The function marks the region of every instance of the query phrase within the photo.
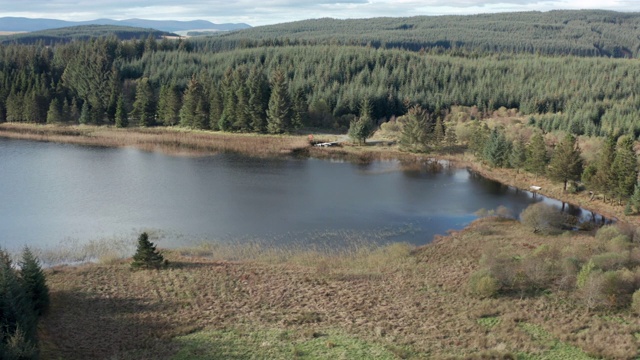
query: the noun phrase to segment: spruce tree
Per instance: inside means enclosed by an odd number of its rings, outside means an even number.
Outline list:
[[[511,149],[508,160],[510,166],[515,169],[519,174],[519,170],[525,165],[526,159],[526,146],[522,138],[520,138],[513,142]]]
[[[433,143],[435,148],[439,148],[442,144],[444,140],[445,136],[445,132],[441,117],[439,116],[438,116],[435,123],[434,128],[433,139]]]
[[[124,98],[122,94],[120,94],[120,95],[117,102],[115,116],[115,126],[119,128],[124,128],[128,127],[128,115],[125,106],[124,102]]]
[[[131,116],[132,117],[137,119],[138,126],[144,126],[142,127],[152,126],[155,124],[156,106],[152,87],[147,77],[138,80],[135,99]]]
[[[457,142],[457,136],[454,123],[452,122],[447,125],[445,133],[445,142],[449,153],[453,152],[455,146]]]
[[[231,68],[228,68],[225,72],[221,84],[223,103],[223,108],[222,113],[219,119],[217,128],[222,131],[228,131],[232,129],[232,125],[235,121],[236,113],[236,102],[237,102],[233,79],[233,72]]]
[[[86,100],[83,104],[81,112],[78,121],[81,124],[88,124],[90,121],[91,113],[89,104]]]
[[[158,103],[158,120],[162,122],[163,125],[168,126],[173,126],[179,123],[179,113],[181,105],[180,97],[177,85],[174,84],[170,85],[163,85],[161,88]]]
[[[262,67],[255,66],[250,69],[248,81],[249,95],[249,100],[251,127],[255,132],[266,132],[267,116],[266,109],[267,109],[270,96],[269,91],[269,83],[261,68]]]
[[[202,127],[209,124],[201,118],[203,111],[201,102],[204,101],[203,96],[203,90],[199,80],[193,75],[184,93],[182,106],[179,113],[181,126],[192,128],[204,128]],[[198,108],[200,105],[200,114]]]
[[[271,80],[271,93],[268,105],[267,114],[267,131],[273,134],[286,132],[290,130],[292,117],[292,111],[290,98],[288,92],[288,87],[285,75],[280,69],[274,71]]]
[[[582,172],[583,163],[580,154],[576,139],[573,135],[567,134],[561,142],[556,148],[551,158],[547,172],[549,177],[554,180],[563,182],[563,189],[566,191],[568,181],[572,180],[575,181],[579,179]]]
[[[59,102],[57,98],[53,98],[50,104],[47,114],[46,122],[49,124],[55,124],[60,123],[64,120],[63,119]]]
[[[494,128],[491,133],[485,145],[483,153],[483,158],[493,167],[502,167],[507,165],[508,157],[510,148],[509,144],[504,135],[498,128]]]
[[[620,202],[631,195],[637,182],[638,173],[637,168],[637,158],[633,147],[635,142],[631,136],[624,136],[619,140],[614,161],[611,167],[612,180],[611,185],[613,196],[617,198]]]
[[[545,173],[546,168],[548,160],[544,139],[541,132],[537,132],[531,139],[529,144],[527,147],[527,159],[525,163],[525,168],[529,171],[537,175],[541,175]]]
[[[429,126],[430,122],[428,113],[418,105],[414,105],[403,118],[399,143],[402,150],[414,152],[422,152],[427,151],[428,147],[427,146],[429,135]]]
[[[36,315],[42,315],[48,310],[50,301],[49,294],[49,289],[46,283],[46,278],[37,258],[33,254],[28,247],[25,247],[22,254],[22,258],[20,264],[20,277],[27,296],[30,300]]]
[[[133,261],[131,265],[132,269],[137,269],[141,268],[146,269],[158,269],[167,265],[168,263],[158,251],[153,243],[149,241],[147,232],[143,232],[138,239],[137,251],[133,257]]]
[[[355,118],[351,121],[350,126],[348,133],[349,137],[353,140],[357,142],[361,145],[366,143],[366,139],[372,134],[373,130],[373,121],[371,115],[372,110],[370,101],[366,98],[362,100],[360,108],[360,117]]]

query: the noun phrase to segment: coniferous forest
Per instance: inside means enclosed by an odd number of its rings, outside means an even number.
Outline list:
[[[334,39],[332,20],[317,20],[244,30],[219,36],[176,40],[156,39],[153,35],[137,40],[122,40],[114,35],[48,45],[44,40],[35,45],[8,44],[0,46],[0,121],[46,123],[80,123],[140,126],[173,125],[227,131],[286,132],[298,127],[346,128],[352,116],[358,116],[361,102],[366,99],[371,105],[372,117],[379,121],[405,114],[411,105],[418,104],[434,114],[455,105],[474,106],[488,113],[501,107],[515,108],[525,115],[532,115],[531,122],[545,130],[566,130],[576,135],[640,134],[636,88],[639,71],[634,59],[613,59],[616,51],[580,53],[583,41],[570,42],[550,29],[540,34],[526,30],[562,20],[581,39],[599,33],[603,42],[598,48],[619,47],[627,29],[638,18],[633,14],[585,11],[579,12],[523,13],[484,16],[393,19],[377,19],[370,22],[354,21],[360,28],[386,30],[380,23],[415,22],[402,31],[419,37],[428,23],[458,29],[485,28],[494,35],[490,38],[474,37],[482,46],[421,46],[418,52],[407,38],[398,38],[395,48]],[[499,44],[512,29],[500,28],[505,23],[513,24],[516,34],[542,39],[550,45],[536,45],[527,50]],[[639,44],[624,45],[626,55],[634,57]],[[270,104],[287,110],[275,117],[275,111],[268,112]],[[288,41],[286,29],[295,35],[306,29],[295,41]],[[444,35],[424,33],[426,39],[444,39]],[[577,53],[594,57],[560,56]],[[521,43],[517,35],[507,37]],[[374,33],[379,40],[387,35]],[[342,33],[357,36],[357,31]],[[253,43],[240,39],[253,38]]]

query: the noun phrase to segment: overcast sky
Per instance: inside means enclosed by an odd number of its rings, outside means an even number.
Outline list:
[[[0,17],[11,16],[38,18],[52,18],[75,21],[102,18],[122,19],[137,18],[164,20],[190,20],[201,19],[211,21],[215,23],[242,22],[255,26],[324,17],[341,18],[364,18],[386,16],[394,17],[424,15],[473,14],[494,12],[566,9],[604,9],[620,11],[640,11],[640,0],[321,0],[317,1],[305,0],[157,0],[150,1],[126,0],[0,0]]]

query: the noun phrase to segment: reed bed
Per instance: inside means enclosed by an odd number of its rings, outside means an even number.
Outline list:
[[[0,125],[0,136],[9,138],[40,141],[45,141],[107,147],[124,147],[131,146],[147,151],[158,151],[173,155],[208,155],[220,152],[235,152],[260,157],[265,157],[304,152],[309,145],[308,140],[303,136],[267,135],[223,133],[190,130],[175,128],[142,128],[120,129],[108,127],[82,126],[58,126],[6,123]]]

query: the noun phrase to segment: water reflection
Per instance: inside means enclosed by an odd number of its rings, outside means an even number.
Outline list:
[[[445,162],[431,161],[371,161],[355,163],[297,158],[257,159],[231,154],[192,158],[168,156],[131,149],[114,149],[0,139],[0,246],[17,249],[25,245],[51,247],[71,238],[83,242],[116,236],[136,238],[141,228],[167,234],[161,246],[179,246],[187,239],[261,239],[278,243],[314,243],[320,238],[319,234],[356,234],[373,242],[406,241],[416,244],[427,244],[434,235],[461,228],[476,218],[475,212],[480,208],[491,209],[504,205],[516,215],[535,201],[545,201],[561,207],[558,202],[505,186]],[[565,211],[583,218],[593,214],[568,206]],[[335,245],[340,246],[336,237],[327,236]]]

